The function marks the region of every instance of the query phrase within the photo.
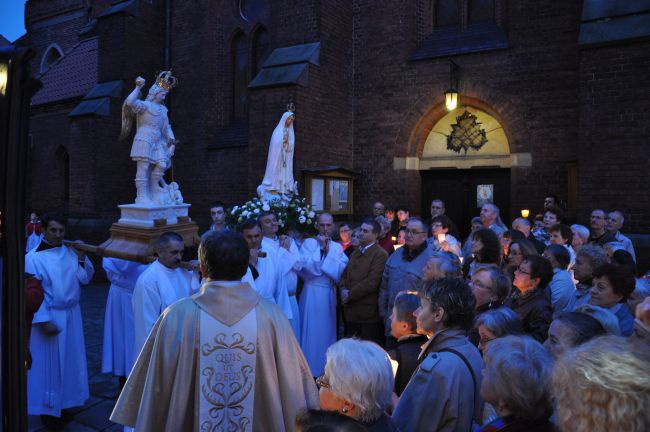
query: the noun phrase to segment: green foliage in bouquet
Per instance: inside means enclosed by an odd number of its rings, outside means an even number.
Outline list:
[[[264,202],[257,197],[241,205],[235,205],[227,211],[226,223],[235,230],[239,224],[248,219],[253,218],[258,218],[261,213],[266,212],[271,212],[275,214],[280,227],[280,233],[285,233],[291,230],[295,230],[302,233],[310,233],[315,231],[314,225],[316,221],[317,215],[311,206],[304,197],[296,195],[289,196],[285,195],[280,199]]]

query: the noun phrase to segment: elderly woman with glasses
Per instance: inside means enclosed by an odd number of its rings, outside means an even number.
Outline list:
[[[319,387],[320,405],[323,410],[336,411],[342,414],[353,418],[363,423],[367,430],[373,432],[387,432],[398,431],[390,417],[385,412],[390,407],[394,381],[391,360],[387,353],[375,343],[354,339],[342,339],[330,346],[327,351],[326,358],[325,373],[315,381]]]
[[[549,354],[539,342],[524,336],[508,336],[492,342],[484,352],[484,367],[482,374],[481,394],[484,400],[495,408],[498,417],[478,430],[484,432],[506,431],[511,432],[551,432],[556,429],[548,420],[552,412],[552,406],[550,396],[550,382],[553,363]]]
[[[511,286],[510,279],[497,267],[493,265],[481,265],[476,268],[469,284],[476,301],[475,312],[475,320],[479,318],[484,313],[492,309],[498,308],[502,305],[509,293]],[[474,345],[478,346],[479,340],[479,333],[477,328],[473,328],[468,335],[469,339]]]
[[[515,276],[513,284],[515,288],[504,304],[511,308],[521,319],[525,332],[540,342],[544,342],[548,334],[548,329],[552,320],[552,305],[546,293],[546,288],[553,276],[552,266],[547,259],[536,255],[528,255],[515,271]]]

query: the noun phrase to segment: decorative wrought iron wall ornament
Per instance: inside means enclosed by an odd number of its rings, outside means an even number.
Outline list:
[[[463,149],[466,155],[469,148],[478,150],[489,141],[486,137],[486,131],[481,127],[482,123],[478,122],[476,116],[466,110],[460,116],[456,117],[456,124],[451,124],[452,130],[451,134],[447,136],[447,149],[452,150],[458,153]]]

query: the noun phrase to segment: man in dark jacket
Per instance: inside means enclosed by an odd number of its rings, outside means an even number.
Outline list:
[[[377,239],[381,231],[379,223],[372,219],[367,219],[362,224],[359,230],[359,246],[352,254],[341,278],[341,300],[343,304],[345,318],[347,325],[347,335],[357,337],[375,342],[382,345],[384,340],[383,333],[383,327],[378,310],[378,295],[384,269],[388,255],[386,251],[377,244]]]
[[[544,290],[553,278],[553,267],[547,259],[536,255],[528,255],[515,271],[513,284],[516,288],[506,301],[505,305],[511,308],[519,317],[526,333],[541,342],[546,340],[553,313],[551,302]]]

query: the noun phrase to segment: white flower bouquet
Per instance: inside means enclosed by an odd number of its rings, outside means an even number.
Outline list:
[[[295,230],[302,233],[314,231],[314,225],[316,221],[317,215],[305,198],[297,195],[285,195],[280,199],[264,202],[257,197],[241,205],[236,205],[230,208],[227,212],[227,224],[234,229],[245,220],[258,217],[261,212],[272,212],[277,218],[280,228],[281,234],[291,230]]]

